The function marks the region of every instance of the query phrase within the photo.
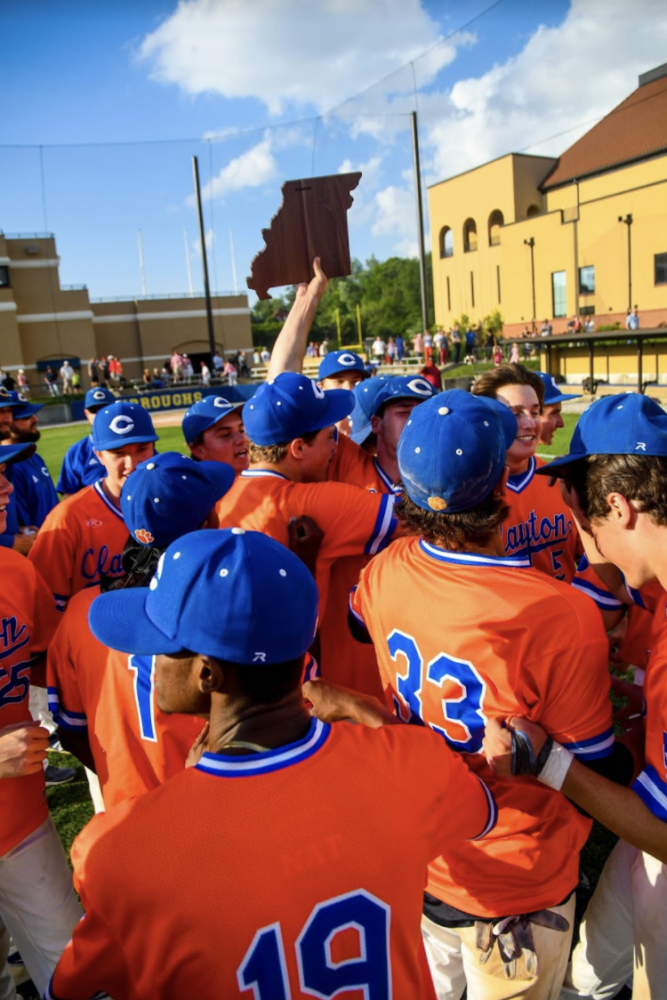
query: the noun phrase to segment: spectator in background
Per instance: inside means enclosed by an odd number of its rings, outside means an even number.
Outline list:
[[[430,331],[426,330],[423,335],[425,365],[431,365],[433,360],[433,348],[434,344],[433,337]]]
[[[62,385],[62,394],[67,395],[72,393],[72,379],[74,374],[74,370],[68,360],[64,360],[63,364],[60,369],[59,373]]]
[[[520,357],[518,345],[515,341],[511,347],[509,360],[510,364],[516,364],[520,363]]]
[[[123,377],[123,371],[122,364],[119,359],[112,355],[108,357],[109,367],[109,376],[115,387],[119,387]]]
[[[81,380],[80,372],[75,369],[73,373],[72,380],[72,388],[73,392],[77,392],[80,390]]]
[[[462,340],[461,332],[458,323],[455,323],[452,329],[450,337],[454,354],[453,360],[455,364],[458,364],[460,360]]]
[[[152,381],[152,377],[148,368],[144,368],[142,376],[142,382],[144,387],[149,387]]]
[[[209,368],[205,361],[202,361],[200,365],[201,373],[201,381],[202,385],[206,387],[210,385],[211,373]]]
[[[255,348],[253,352],[253,364],[256,366],[260,365],[261,361],[261,356],[258,348]]]
[[[448,338],[444,330],[442,332],[442,336],[439,348],[439,362],[441,366],[448,363],[450,359],[450,347]]]
[[[496,341],[493,333],[489,332],[486,339],[485,344],[485,356],[487,361],[491,360]]]
[[[328,344],[328,340],[325,339],[321,344],[319,350],[319,357],[325,357],[328,353],[329,349]]]
[[[638,330],[640,327],[640,321],[638,313],[638,307],[635,305],[632,311],[627,314],[625,323],[626,329],[631,330]]]
[[[388,364],[394,364],[397,358],[397,347],[395,341],[393,337],[389,337],[386,348],[386,360]]]
[[[315,346],[313,342],[309,342],[306,351],[306,357],[312,358],[316,356]]]
[[[262,364],[268,364],[271,356],[270,352],[266,346],[262,349],[261,356],[261,360]]]
[[[474,328],[471,328],[466,331],[465,338],[465,345],[466,355],[474,358],[476,351],[476,337]]]
[[[17,379],[18,391],[25,396],[30,396],[30,385],[26,376],[24,369],[20,368],[17,373]]]
[[[223,374],[227,379],[229,387],[237,384],[237,377],[238,375],[237,370],[230,360],[227,360],[224,365]]]
[[[182,363],[184,380],[187,384],[191,384],[194,373],[192,362],[187,353],[182,354]]]
[[[171,379],[171,372],[169,362],[165,362],[163,365],[161,370],[158,374],[160,379],[166,387],[170,385]]]
[[[413,350],[416,357],[418,361],[422,361],[424,354],[424,339],[423,334],[417,333],[413,338]]]
[[[595,322],[593,317],[591,315],[586,321],[584,325],[584,333],[591,333],[595,332]]]
[[[240,377],[247,379],[251,379],[251,372],[248,364],[245,350],[241,350],[238,356],[237,361],[238,370]]]
[[[154,367],[153,372],[151,386],[152,389],[161,389],[165,387],[165,382],[162,376],[160,371]]]
[[[432,362],[424,365],[419,372],[438,392],[442,391],[442,378],[439,368]]]
[[[373,358],[377,364],[381,364],[384,360],[386,347],[385,343],[382,339],[379,334],[378,334],[373,343],[371,349],[371,353]]]
[[[493,357],[494,365],[497,367],[502,363],[503,359],[503,355],[502,348],[500,343],[496,343],[493,353]]]
[[[183,377],[183,359],[177,349],[173,349],[169,363],[172,379],[174,383],[182,381]]]
[[[107,388],[109,388],[110,378],[108,358],[102,357],[98,363],[98,373],[100,381]]]
[[[552,335],[553,330],[552,325],[546,317],[542,324],[540,331],[541,336],[548,336]]]
[[[87,369],[91,387],[95,387],[99,385],[99,372],[97,359],[93,356],[90,360],[87,366]]]
[[[224,361],[217,349],[212,358],[213,370],[215,376],[219,376],[224,368]]]
[[[405,345],[403,337],[399,334],[395,340],[397,351],[397,359],[399,363],[403,361],[405,350]]]
[[[440,357],[440,353],[443,335],[442,330],[438,328],[435,333],[433,337],[433,343],[434,357],[437,364]]]
[[[58,376],[54,370],[49,366],[48,366],[45,373],[44,380],[49,390],[50,396],[58,396]]]

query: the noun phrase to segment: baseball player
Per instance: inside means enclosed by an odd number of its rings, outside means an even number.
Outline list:
[[[646,709],[645,732],[645,765],[629,791],[582,770],[563,748],[555,744],[538,775],[540,781],[548,781],[622,837],[610,855],[582,924],[581,939],[574,954],[566,996],[613,997],[632,976],[634,963],[633,998],[641,1000],[662,997],[667,979],[667,960],[663,937],[667,898],[667,701],[664,674],[667,655],[665,554],[667,550],[667,509],[665,505],[665,482],[667,478],[667,418],[659,405],[643,395],[633,393],[599,399],[580,418],[567,455],[549,464],[548,473],[562,478],[568,501],[603,557],[619,567],[633,591],[658,582],[664,593],[655,612],[656,628],[643,686]],[[517,719],[511,724],[528,732],[539,755],[544,734]],[[492,752],[503,737],[499,726],[493,730]]]
[[[209,395],[196,402],[185,414],[182,424],[183,433],[193,458],[200,461],[214,461],[223,462],[232,467],[237,475],[249,467],[248,442],[243,423],[243,403],[231,403],[221,396]]]
[[[318,374],[320,387],[326,390],[335,388],[353,390],[362,382],[370,377],[369,372],[366,371],[363,359],[353,351],[344,349],[328,353],[320,362]]]
[[[353,412],[352,439],[340,438],[336,454],[329,468],[329,479],[347,483],[385,495],[399,496],[402,490],[396,455],[397,444],[403,428],[414,408],[434,395],[435,391],[429,382],[422,377],[410,375],[383,379],[376,392],[376,383],[381,381],[381,375],[360,383],[355,390],[356,404]],[[319,660],[323,676],[335,679],[338,684],[378,697],[383,695],[374,648],[355,641],[346,626],[350,592],[371,557],[365,553],[336,560],[332,568],[327,606],[320,626]],[[369,435],[375,443],[374,455],[360,446]]]
[[[156,789],[93,820],[75,842],[73,854],[77,882],[86,911],[53,976],[46,998],[84,1000],[100,990],[128,1000],[254,995],[257,999],[305,996],[434,997],[418,931],[425,866],[432,856],[465,838],[481,837],[494,823],[495,806],[487,790],[437,738],[422,728],[329,725],[308,716],[301,691],[304,655],[316,630],[318,594],[310,573],[292,553],[266,536],[237,529],[191,533],[171,545],[162,558],[154,588],[104,594],[91,605],[90,626],[102,643],[118,640],[118,621],[123,621],[121,645],[130,655],[155,655],[157,704],[165,712],[209,717],[209,737],[199,763]]]
[[[302,375],[286,372],[262,385],[244,409],[245,424],[251,441],[250,467],[240,475],[225,497],[215,506],[220,527],[238,526],[263,532],[288,545],[288,525],[291,518],[306,515],[325,532],[317,560],[316,574],[322,610],[326,607],[331,566],[336,559],[349,555],[377,553],[388,543],[395,529],[392,496],[373,494],[348,484],[325,482],[329,466],[336,450],[336,422],[349,414],[354,406],[354,395],[347,390],[323,391],[311,380]]]
[[[117,401],[97,412],[93,425],[93,449],[102,466],[106,469],[106,477],[65,500],[52,510],[44,522],[29,557],[52,590],[57,608],[62,611],[71,597],[80,590],[97,583],[103,575],[120,575],[122,571],[121,557],[128,535],[120,507],[120,496],[124,481],[137,465],[154,454],[154,442],[158,439],[149,413],[140,405]]]
[[[0,988],[3,998],[17,997],[6,962],[10,933],[38,990],[44,990],[56,963],[81,914],[61,844],[47,809],[43,763],[48,749],[48,732],[31,719],[28,702],[30,684],[40,680],[45,652],[58,621],[49,590],[29,561],[4,547],[0,551],[0,570],[3,582],[0,606],[0,816]],[[27,443],[2,447],[0,470],[0,532],[4,527],[13,487],[4,474],[8,466],[30,458],[35,444]]]
[[[105,475],[105,471],[93,449],[92,434],[89,434],[69,447],[64,457],[56,489],[64,498],[79,491],[86,486],[93,485]],[[102,407],[115,403],[116,398],[110,390],[104,387],[97,386],[88,390],[84,400],[84,413],[88,422],[92,426],[95,415]]]
[[[544,387],[544,395],[542,411],[540,415],[541,427],[539,442],[548,445],[552,444],[555,431],[565,426],[562,417],[562,407],[563,403],[576,398],[581,398],[579,394],[564,394],[552,376],[542,372],[535,373],[541,380]]]
[[[544,462],[535,456],[541,430],[540,418],[544,393],[543,383],[537,374],[518,364],[504,364],[481,375],[473,386],[472,393],[498,399],[510,407],[518,420],[518,435],[508,450],[506,459],[509,470],[506,498],[511,513],[502,526],[506,555],[528,556],[533,566],[556,579],[571,582],[582,552],[577,530],[570,511],[557,490],[549,487],[547,480],[534,475]]]
[[[58,498],[49,473],[43,458],[35,451],[28,459],[18,464],[12,470],[12,481],[15,490],[14,501],[20,526],[38,530],[48,514],[58,504]],[[21,393],[11,393],[12,422],[10,428],[9,442],[14,444],[27,443],[36,443],[40,437],[37,414],[43,405],[30,403]]]
[[[0,532],[0,546],[14,549],[23,555],[27,555],[35,539],[35,533],[27,533],[19,531],[19,524],[15,504],[7,505],[4,531]],[[0,385],[0,441],[9,439],[12,420],[11,393],[4,386]]]
[[[632,770],[628,751],[614,746],[605,633],[594,605],[571,587],[530,568],[529,558],[505,556],[499,528],[507,512],[504,495],[506,451],[517,437],[517,420],[505,405],[454,389],[435,396],[414,410],[399,442],[398,460],[405,491],[396,512],[413,536],[398,539],[365,568],[350,605],[356,633],[373,639],[389,702],[404,722],[430,725],[484,781],[493,776],[481,752],[485,718],[503,713],[501,706],[516,704],[589,765],[613,772]],[[535,781],[519,790],[505,778],[492,786],[499,808],[499,824],[485,841],[462,844],[430,866],[423,925],[427,951],[438,998],[460,997],[466,983],[470,1000],[524,996],[549,1000],[558,996],[568,959],[578,879],[578,856],[592,824],[559,794]]]
[[[149,587],[162,553],[172,541],[200,527],[212,508],[234,481],[234,469],[220,462],[194,462],[189,458],[169,451],[139,464],[121,492],[121,510],[130,535],[124,554],[125,576],[108,578],[72,597],[49,649],[47,668],[49,703],[59,725],[62,744],[97,774],[105,809],[152,788],[183,769],[188,752],[203,728],[200,719],[181,715],[165,716],[155,704],[154,689],[155,668],[153,656],[129,656],[102,644],[89,632],[87,612],[100,591]]]

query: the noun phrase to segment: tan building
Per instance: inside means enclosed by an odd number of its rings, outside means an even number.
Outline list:
[[[641,76],[638,89],[557,159],[512,153],[430,187],[429,193],[436,323],[447,329],[464,312],[473,323],[498,308],[504,318],[504,335],[510,338],[547,318],[556,333],[565,331],[568,318],[591,315],[597,325],[624,322],[628,309],[637,304],[643,329],[667,322],[667,64]]]
[[[88,385],[86,365],[90,358],[112,355],[121,359],[126,379],[139,378],[144,368],[161,367],[174,348],[194,356],[209,353],[208,330],[204,297],[183,295],[157,297],[90,300],[86,286],[62,287],[59,281],[59,261],[54,236],[33,234],[6,236],[0,233],[0,367],[9,373],[23,367],[31,384],[37,387],[42,381],[45,364],[80,359],[83,387]],[[230,353],[241,349],[252,350],[252,335],[247,294],[212,295],[212,306],[216,346],[220,351]]]

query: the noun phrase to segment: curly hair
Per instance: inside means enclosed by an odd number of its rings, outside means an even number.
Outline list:
[[[625,455],[598,454],[579,460],[565,467],[563,477],[567,485],[575,491],[583,512],[590,521],[604,521],[609,513],[608,494],[616,492],[633,502],[639,511],[646,514],[658,525],[667,526],[667,457],[629,454]]]
[[[471,545],[482,547],[489,545],[498,531],[501,524],[508,517],[510,510],[503,497],[490,494],[477,504],[466,511],[454,513],[428,511],[420,507],[412,501],[407,492],[403,492],[395,507],[396,518],[408,528],[407,533],[421,536],[426,541],[440,548],[456,551],[464,550]]]
[[[279,464],[287,455],[290,442],[277,443],[272,445],[263,446],[257,445],[250,441],[249,446],[249,460],[251,465],[256,463]],[[298,435],[302,440],[309,444],[316,438],[320,431],[318,430]]]

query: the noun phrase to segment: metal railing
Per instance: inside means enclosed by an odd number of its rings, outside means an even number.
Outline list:
[[[170,293],[158,295],[137,295],[107,296],[90,298],[91,303],[148,301],[166,299],[204,299],[204,292],[191,294],[188,292],[181,293]],[[241,290],[239,291],[211,291],[211,298],[223,298],[244,296],[247,300],[248,292]]]

